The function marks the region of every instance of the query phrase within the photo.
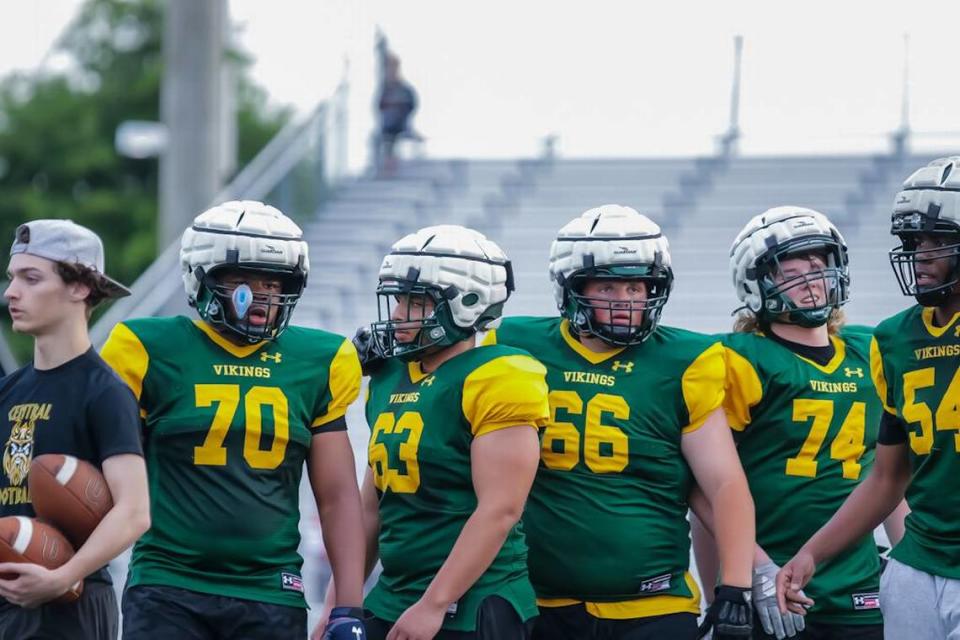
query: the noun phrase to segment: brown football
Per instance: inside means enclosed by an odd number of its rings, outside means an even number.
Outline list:
[[[28,477],[29,493],[37,517],[52,524],[64,534],[76,548],[81,547],[113,505],[113,500],[103,476],[99,470],[91,464],[72,456],[59,454],[45,454],[33,459]]]
[[[0,561],[5,562],[38,564],[50,569],[58,568],[67,562],[74,554],[74,550],[66,538],[52,526],[32,518],[21,516],[0,517]],[[70,602],[76,600],[82,591],[84,582],[80,581],[69,591],[59,598],[57,602]],[[16,574],[5,574],[0,577],[7,579],[14,579]]]

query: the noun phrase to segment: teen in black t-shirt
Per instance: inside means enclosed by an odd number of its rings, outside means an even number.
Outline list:
[[[4,443],[0,481],[0,516],[22,515],[31,517],[35,514],[25,486],[31,460],[48,453],[65,453],[90,462],[100,468],[104,459],[121,454],[142,455],[139,427],[138,405],[131,391],[92,348],[75,358],[50,370],[38,370],[31,363],[0,380],[0,442]]]
[[[125,288],[103,275],[103,247],[95,233],[65,220],[36,220],[18,227],[8,268],[9,285],[4,293],[15,331],[34,336],[34,362],[0,380],[0,516],[34,516],[27,480],[32,459],[47,453],[69,454],[100,467],[115,505],[70,561],[54,570],[31,564],[0,563],[0,575],[14,575],[9,579],[0,579],[0,640],[40,637],[114,640],[117,636],[118,618],[116,598],[105,566],[149,528],[149,502],[141,443],[139,410],[132,392],[93,351],[86,328],[92,308],[103,299],[129,294]],[[73,604],[51,603],[80,579],[86,579],[82,596]]]

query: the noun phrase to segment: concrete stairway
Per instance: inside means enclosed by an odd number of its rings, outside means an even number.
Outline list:
[[[405,234],[427,225],[446,223],[484,227],[483,221],[496,218],[487,212],[503,199],[504,192],[520,173],[520,163],[515,161],[420,161],[404,166],[399,174],[389,179],[360,178],[341,187],[339,195],[325,206],[303,230],[310,245],[311,273],[305,295],[296,311],[294,322],[308,326],[318,326],[349,335],[361,324],[373,321],[377,316],[375,293],[380,262],[392,243]]]

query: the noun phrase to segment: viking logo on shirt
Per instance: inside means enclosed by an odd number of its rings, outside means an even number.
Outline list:
[[[32,459],[35,427],[38,420],[50,420],[51,403],[28,403],[13,406],[8,415],[8,419],[11,423],[11,431],[3,453],[3,469],[7,476],[11,486],[20,486],[27,476]]]

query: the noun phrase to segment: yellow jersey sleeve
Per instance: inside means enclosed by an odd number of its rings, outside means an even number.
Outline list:
[[[462,399],[463,414],[469,422],[474,436],[479,436],[496,430],[520,425],[543,426],[549,418],[548,390],[546,382],[546,368],[539,362],[528,355],[506,355],[492,360],[482,365],[469,374],[464,381]]]
[[[751,409],[761,401],[763,396],[763,389],[759,376],[751,363],[737,352],[729,347],[725,347],[724,352],[726,364],[726,374],[724,408],[730,427],[738,431],[743,431],[751,421]]]
[[[136,398],[140,403],[143,387],[143,382],[149,366],[149,356],[145,347],[140,340],[128,326],[119,322],[112,330],[100,353],[102,358],[132,390]]]
[[[701,353],[685,370],[681,379],[682,391],[690,422],[682,430],[682,434],[691,433],[703,425],[709,415],[722,405],[724,397],[725,373],[726,367],[721,343],[717,342]]]
[[[897,415],[896,410],[889,405],[888,386],[883,369],[882,357],[876,337],[872,337],[870,345],[870,370],[872,379],[877,393],[885,411],[895,416]]]
[[[320,431],[322,427],[344,416],[348,408],[358,397],[362,379],[361,367],[356,350],[350,339],[345,339],[331,362],[329,370],[328,385],[330,394],[329,399],[321,414],[316,417],[311,424],[311,431]]]

